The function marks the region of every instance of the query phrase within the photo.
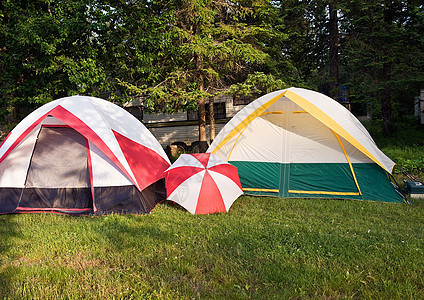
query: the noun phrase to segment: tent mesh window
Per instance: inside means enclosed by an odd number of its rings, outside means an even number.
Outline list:
[[[92,209],[92,199],[90,187],[90,180],[88,167],[87,150],[87,146],[85,138],[72,128],[62,127],[43,127],[40,131],[32,156],[30,165],[19,205],[21,207],[30,208],[81,209]]]

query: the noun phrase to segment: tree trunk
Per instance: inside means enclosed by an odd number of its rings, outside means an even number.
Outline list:
[[[208,148],[206,130],[206,119],[205,100],[203,96],[198,100],[198,114],[199,136],[199,151],[202,153],[206,152],[207,148]],[[197,70],[199,71],[199,75],[200,83],[199,88],[200,92],[204,92],[204,76],[202,70],[203,60],[201,56],[202,55],[197,55],[196,61],[197,65]]]
[[[198,100],[198,107],[199,105],[198,112],[198,116],[199,122],[198,120],[199,128],[199,151],[202,153],[206,152],[207,148],[208,148],[206,130],[206,115],[205,104],[205,100],[203,97]]]
[[[337,10],[331,2],[329,5],[329,35],[330,33],[329,40],[329,70],[330,84],[329,82],[330,90],[330,97],[336,98],[338,93],[339,77],[338,49],[339,45],[339,38],[338,21]]]
[[[214,97],[210,97],[209,100],[209,111],[210,129],[209,127],[210,135],[210,143],[212,143],[215,138],[215,124],[214,107]]]
[[[391,91],[390,85],[387,83],[390,79],[391,67],[391,63],[384,63],[383,68],[384,87],[382,91],[381,98],[381,111],[383,120],[383,124],[384,134],[387,136],[391,136],[395,129],[392,116]]]

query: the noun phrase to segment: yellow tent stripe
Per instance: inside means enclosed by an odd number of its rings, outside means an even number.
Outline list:
[[[226,160],[228,162],[234,149],[235,149],[235,147],[244,131],[245,131],[247,127],[246,127],[241,131],[240,132],[235,142],[234,143],[232,148]]]
[[[391,172],[391,171],[386,169],[365,147],[350,134],[340,125],[320,109],[311,103],[307,100],[293,92],[288,90],[285,94],[285,96],[301,107],[307,111],[317,119],[341,136],[350,143],[376,163],[386,171]]]
[[[360,194],[356,192],[341,192],[321,191],[310,191],[292,190],[288,190],[289,193],[302,194],[313,194],[332,195],[342,195],[355,196],[359,196]],[[248,191],[265,192],[270,192],[277,193],[280,191],[277,189],[271,189],[251,188],[243,188],[244,191]]]
[[[337,139],[344,153],[347,160],[352,174],[354,179],[354,181],[358,190],[359,194],[362,195],[354,170],[352,164],[348,155],[337,133],[332,130],[333,133]]]
[[[331,195],[335,195],[354,196],[359,196],[360,194],[356,192],[339,192],[321,191],[310,191],[292,190],[288,190],[289,193],[306,194],[314,194]]]
[[[284,92],[271,99],[259,107],[248,116],[231,131],[211,152],[215,154],[221,148],[229,141],[240,132],[250,124],[253,120],[259,116],[268,108],[273,104],[279,99],[284,96],[287,91]]]
[[[266,192],[272,192],[277,193],[280,191],[277,189],[266,189],[250,188],[243,188],[244,191],[251,191]]]
[[[269,114],[282,114],[285,112],[283,111],[273,111],[269,112],[265,112],[260,115],[261,116]]]

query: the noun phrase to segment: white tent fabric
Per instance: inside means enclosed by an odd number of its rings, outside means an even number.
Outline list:
[[[239,139],[243,130],[247,130],[254,136],[250,137],[256,140],[255,147],[251,147],[248,153],[241,153],[242,156],[249,155],[252,161],[262,161],[264,156],[270,161],[287,162],[289,157],[284,158],[283,153],[288,154],[289,152],[282,149],[288,144],[282,144],[280,148],[276,147],[270,149],[261,140],[277,139],[285,142],[287,139],[281,138],[281,128],[278,124],[287,124],[289,117],[292,131],[286,131],[282,134],[291,134],[290,141],[295,148],[290,151],[293,155],[289,160],[297,162],[317,161],[318,158],[324,162],[327,156],[331,161],[338,160],[345,162],[345,155],[337,148],[326,143],[338,143],[337,138],[331,137],[332,131],[351,145],[347,150],[354,161],[364,161],[364,156],[378,164],[388,172],[393,170],[394,162],[379,149],[363,125],[350,112],[330,98],[320,93],[300,88],[289,88],[264,95],[248,105],[233,118],[221,131],[219,135],[210,146],[208,151],[219,155],[227,160],[237,160],[237,152],[232,152],[234,144],[247,142]],[[315,138],[301,135],[303,125],[309,128],[316,128]],[[313,143],[319,143],[320,139],[325,141],[326,147],[318,152],[314,151]],[[296,151],[296,148],[312,147],[302,157],[302,151]],[[271,123],[262,118],[257,118],[260,116],[275,121]],[[248,151],[241,146],[236,149],[242,151]],[[296,118],[290,118],[290,114],[298,114]],[[268,124],[266,131],[262,129],[265,123]],[[321,130],[328,127],[331,131]],[[311,142],[305,147],[305,141]],[[271,152],[263,156],[264,151]],[[310,135],[314,135],[314,132],[309,132]],[[314,158],[314,153],[319,156]]]

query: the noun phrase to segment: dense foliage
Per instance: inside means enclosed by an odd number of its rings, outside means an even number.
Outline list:
[[[218,0],[163,1],[92,0],[37,0],[33,1],[0,1],[0,113],[3,123],[15,123],[30,110],[53,99],[72,94],[87,94],[119,102],[137,95],[143,96],[146,109],[157,111],[194,110],[203,105],[204,100],[220,92],[251,93],[256,95],[277,88],[292,86],[305,86],[336,97],[338,85],[346,86],[356,111],[370,112],[375,119],[381,119],[386,132],[393,131],[394,125],[403,115],[412,113],[413,98],[424,85],[424,8],[420,0],[385,0],[363,1],[339,0],[316,1]]]

